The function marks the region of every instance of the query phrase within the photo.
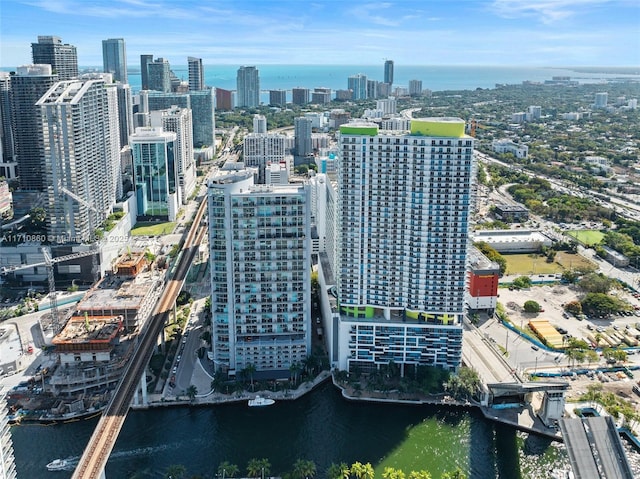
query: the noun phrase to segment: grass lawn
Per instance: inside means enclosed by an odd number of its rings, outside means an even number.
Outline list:
[[[595,230],[575,230],[571,231],[568,231],[565,233],[578,241],[584,245],[589,246],[593,245],[598,244],[602,241],[605,235],[601,231]]]
[[[558,252],[553,263],[548,263],[545,256],[536,254],[508,254],[503,255],[507,262],[506,274],[513,275],[542,274],[552,274],[561,273],[565,270],[574,269],[580,266],[589,265],[594,266],[592,262],[585,258],[577,254],[572,254],[565,252]]]
[[[131,231],[131,236],[157,236],[163,234],[168,234],[172,233],[175,227],[176,223],[174,222],[154,223],[142,222],[138,222],[135,226]]]

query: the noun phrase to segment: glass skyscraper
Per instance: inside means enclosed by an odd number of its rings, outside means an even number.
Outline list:
[[[126,48],[124,39],[120,38],[102,40],[103,62],[103,71],[107,73],[112,73],[114,80],[124,83],[128,83],[126,56]]]
[[[258,69],[254,66],[241,66],[237,72],[237,107],[257,107],[260,103],[260,85]]]

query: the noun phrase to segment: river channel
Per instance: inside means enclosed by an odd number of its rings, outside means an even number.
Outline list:
[[[162,408],[130,412],[106,467],[107,479],[162,478],[168,466],[182,463],[188,470],[187,478],[193,475],[213,478],[222,460],[237,464],[243,476],[250,458],[269,458],[272,476],[289,472],[297,458],[315,461],[318,479],[324,478],[327,467],[332,463],[369,462],[375,467],[378,479],[384,466],[398,467],[406,471],[425,469],[436,479],[444,472],[459,466],[473,479],[506,478],[548,478],[552,468],[567,467],[568,461],[564,447],[547,439],[518,432],[509,427],[497,425],[487,420],[476,410],[429,406],[406,406],[345,401],[331,384],[326,383],[297,401],[283,401],[264,408],[249,408],[245,402],[218,406]],[[46,464],[56,458],[67,458],[72,465],[79,459],[98,418],[62,425],[44,426],[35,424],[15,426],[12,430],[19,479],[47,477],[67,478],[73,471],[46,472]]]

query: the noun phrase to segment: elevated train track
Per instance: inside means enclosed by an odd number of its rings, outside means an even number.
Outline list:
[[[188,271],[197,253],[198,248],[206,233],[206,227],[200,224],[207,206],[204,197],[197,211],[192,225],[185,239],[182,249],[182,254],[173,277],[167,281],[164,292],[156,308],[138,336],[138,344],[114,392],[110,402],[104,412],[85,449],[71,479],[99,479],[102,475],[108,459],[117,439],[142,376],[157,344],[157,340],[164,327],[178,295],[181,290]]]

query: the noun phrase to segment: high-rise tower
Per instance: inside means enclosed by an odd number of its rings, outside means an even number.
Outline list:
[[[49,204],[48,231],[52,241],[59,243],[77,243],[94,241],[96,230],[111,212],[118,194],[120,178],[120,151],[117,109],[117,91],[113,88],[107,88],[103,79],[58,81],[36,104],[41,110],[47,195]]]
[[[294,119],[295,151],[296,156],[303,157],[313,154],[312,141],[312,119],[305,117],[298,117]]]
[[[165,93],[171,92],[171,73],[169,61],[163,58],[162,58],[158,58],[147,64],[147,70],[148,74],[147,78],[148,84],[148,89]]]
[[[10,429],[8,423],[8,409],[5,397],[5,391],[1,385],[0,387],[0,478],[5,479],[16,479],[17,475],[11,437]]]
[[[188,57],[188,64],[189,86],[189,91],[196,91],[201,90],[205,88],[204,77],[204,71],[203,69],[202,58]]]
[[[12,128],[11,85],[9,72],[0,72],[0,177],[7,179],[13,179],[17,178],[17,165],[15,157],[14,135]]]
[[[390,87],[393,83],[394,79],[394,61],[392,60],[386,60],[384,66],[384,83],[386,83],[390,85]]]
[[[18,67],[15,74],[12,74],[10,79],[13,132],[15,145],[15,150],[21,189],[33,191],[43,191],[45,183],[44,176],[44,153],[43,148],[40,110],[35,103],[57,82],[58,76],[52,73],[52,66],[48,64],[28,65]]]
[[[136,129],[134,134],[130,135],[130,141],[133,158],[135,191],[137,200],[137,218],[151,218],[175,221],[178,209],[178,194],[179,184],[176,161],[176,133],[163,131],[161,127],[144,127]]]
[[[363,74],[359,74],[348,77],[348,89],[353,92],[352,100],[362,100],[367,98],[367,76]]]
[[[46,64],[51,65],[53,73],[58,75],[59,80],[66,80],[78,77],[78,64],[76,47],[69,44],[63,44],[60,38],[56,36],[38,36],[38,43],[32,43],[32,56],[34,64]]]
[[[469,219],[474,172],[473,139],[464,134],[464,120],[452,118],[425,118],[411,120],[410,131],[381,131],[372,123],[345,124],[340,127],[340,157],[338,174],[337,253],[336,271],[340,318],[338,341],[340,369],[373,370],[392,361],[404,368],[408,365],[426,365],[457,369],[461,358]]]
[[[248,107],[250,108],[259,106],[260,102],[260,85],[258,69],[254,66],[241,66],[237,72],[237,107]]]
[[[144,54],[140,56],[141,83],[141,90],[149,90],[148,68],[148,64],[153,62],[153,55],[148,54]]]
[[[310,280],[311,235],[310,230],[310,189],[308,185],[271,186],[253,184],[254,172],[251,168],[234,171],[222,171],[209,182],[208,191],[212,319],[212,355],[216,369],[234,375],[250,367],[257,373],[269,372],[271,378],[289,378],[291,366],[305,360],[311,351]]]
[[[126,56],[126,48],[124,39],[120,38],[102,40],[103,62],[103,71],[107,73],[113,73],[113,80],[123,83],[128,83]]]

